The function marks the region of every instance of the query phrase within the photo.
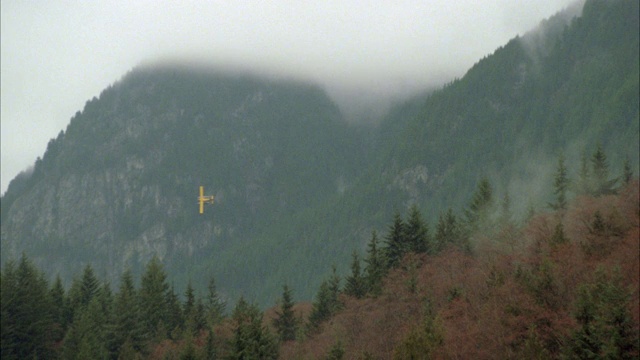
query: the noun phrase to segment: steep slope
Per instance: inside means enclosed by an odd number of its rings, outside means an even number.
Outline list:
[[[591,154],[596,143],[602,143],[609,157],[611,177],[617,176],[626,157],[637,175],[639,158],[639,40],[638,1],[587,0],[581,16],[567,23],[567,13],[545,21],[539,30],[515,39],[478,62],[466,75],[423,99],[413,101],[392,111],[380,127],[372,146],[358,130],[344,124],[337,109],[320,89],[304,84],[172,67],[138,69],[91,101],[72,120],[67,130],[51,141],[45,154],[36,163],[32,173],[17,176],[2,199],[2,260],[24,251],[49,273],[75,274],[83,263],[92,262],[99,273],[116,277],[128,265],[136,272],[153,255],[161,256],[179,289],[190,276],[202,288],[207,274],[215,275],[222,290],[232,297],[242,294],[264,305],[271,303],[285,281],[304,299],[310,299],[333,261],[343,273],[352,249],[364,247],[372,229],[382,229],[394,211],[402,211],[415,202],[430,220],[449,207],[460,210],[480,178],[488,175],[499,197],[508,192],[516,209],[522,211],[531,203],[544,207],[551,194],[552,175],[558,154],[564,152],[570,164],[578,164],[582,151]],[[216,195],[216,204],[199,217],[195,200],[199,184]],[[579,170],[571,165],[572,177]]]
[[[369,172],[347,197],[341,201],[348,204],[348,211],[360,208],[367,212],[370,226],[380,227],[380,220],[390,218],[393,211],[403,211],[412,203],[417,203],[431,220],[449,207],[461,208],[470,200],[468,196],[482,177],[489,177],[498,198],[509,193],[516,211],[522,214],[530,204],[536,207],[544,206],[550,199],[553,172],[559,155],[563,152],[569,164],[580,164],[583,153],[589,158],[599,142],[609,155],[610,177],[621,175],[624,160],[628,159],[634,172],[638,173],[640,135],[639,62],[639,36],[638,1],[586,1],[581,16],[571,19],[574,8],[544,21],[539,29],[511,41],[474,65],[463,78],[454,81],[427,97],[417,114],[402,109],[389,115],[382,125],[378,151]],[[569,175],[575,178],[580,167],[575,165]]]
[[[431,176],[417,200],[425,203],[433,197],[440,199],[439,193],[469,193],[481,176],[488,176],[507,191],[510,180],[531,178],[548,169],[548,164],[554,165],[559,153],[564,152],[570,163],[577,163],[583,150],[590,155],[598,141],[611,154],[612,172],[617,174],[626,156],[638,171],[639,115],[639,40],[638,1],[586,1],[581,16],[564,26],[564,15],[560,14],[544,23],[541,29],[511,41],[492,55],[479,61],[462,79],[455,81],[427,99],[421,115],[413,119],[399,138],[383,168],[391,174],[423,166]],[[460,205],[467,200],[454,197],[447,201],[450,205]]]
[[[49,273],[61,273],[64,277],[88,261],[113,280],[127,266],[139,272],[140,266],[157,254],[181,283],[190,276],[204,281],[205,275],[216,275],[222,288],[235,294],[245,292],[254,295],[252,289],[268,279],[274,269],[263,264],[283,262],[295,244],[289,243],[274,252],[273,243],[261,242],[260,234],[273,225],[285,226],[291,215],[321,203],[327,196],[341,192],[353,179],[363,161],[359,135],[344,123],[336,107],[319,88],[302,83],[268,80],[248,75],[217,73],[210,70],[164,66],[136,69],[87,104],[71,121],[66,131],[51,141],[43,158],[37,161],[32,174],[15,178],[2,201],[2,258],[15,257],[24,251]],[[199,216],[196,200],[199,185],[216,196],[215,204]]]

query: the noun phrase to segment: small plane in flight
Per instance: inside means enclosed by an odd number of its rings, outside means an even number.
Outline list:
[[[214,203],[214,197],[213,195],[207,196],[204,195],[204,187],[200,185],[200,194],[198,198],[199,206],[199,213],[202,214],[204,213],[204,205],[205,203],[212,204]]]

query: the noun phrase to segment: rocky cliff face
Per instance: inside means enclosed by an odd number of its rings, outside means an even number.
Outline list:
[[[247,269],[231,269],[221,264],[238,262],[238,247],[249,246],[259,250],[270,246],[250,241],[276,224],[286,223],[290,217],[343,191],[353,180],[362,165],[361,137],[343,122],[337,108],[320,89],[306,84],[265,80],[254,77],[167,67],[135,70],[87,104],[82,112],[77,113],[64,133],[50,143],[46,154],[36,164],[32,174],[24,174],[12,183],[2,203],[2,259],[17,257],[23,250],[46,270],[67,277],[86,263],[92,263],[98,272],[115,281],[127,266],[137,272],[154,254],[162,259],[170,270],[184,277],[200,268],[208,269],[208,275],[219,275],[221,284],[228,285],[246,278]],[[197,197],[199,185],[216,196],[215,205],[206,208],[205,214],[198,215]]]

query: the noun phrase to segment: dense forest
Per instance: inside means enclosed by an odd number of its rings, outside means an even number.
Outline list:
[[[138,282],[129,270],[122,273],[116,290],[87,264],[67,287],[59,277],[51,283],[27,256],[6,262],[1,273],[1,355],[3,359],[49,358],[74,359],[270,359],[282,358],[331,359],[501,358],[634,359],[639,355],[639,324],[640,218],[639,185],[627,161],[621,174],[612,174],[606,153],[598,145],[580,166],[578,177],[568,176],[570,168],[561,154],[552,179],[553,199],[542,211],[531,210],[524,220],[513,215],[508,195],[498,199],[494,187],[486,177],[479,180],[464,209],[443,211],[434,222],[426,221],[417,205],[404,214],[396,213],[384,234],[372,233],[365,254],[353,250],[349,274],[341,277],[335,267],[317,290],[313,303],[295,303],[295,289],[282,283],[282,296],[264,313],[256,303],[242,297],[233,306],[219,296],[214,277],[209,277],[207,292],[197,292],[188,281],[185,292],[178,294],[157,257],[148,262]]]
[[[214,276],[220,296],[234,304],[243,294],[264,309],[273,303],[285,281],[301,299],[310,301],[335,262],[337,274],[348,273],[351,251],[365,251],[372,229],[381,232],[395,213],[405,214],[415,205],[432,223],[449,209],[463,209],[481,177],[491,182],[495,198],[510,197],[510,209],[518,219],[554,200],[548,179],[561,152],[567,164],[581,164],[599,144],[609,155],[611,173],[623,173],[625,160],[635,174],[639,169],[638,139],[640,123],[639,2],[623,0],[589,0],[579,9],[554,15],[529,33],[514,38],[472,66],[464,76],[392,109],[376,126],[348,123],[334,102],[320,86],[299,80],[266,78],[257,74],[173,64],[137,67],[85,104],[32,167],[12,180],[0,203],[1,265],[24,254],[53,282],[57,273],[67,285],[86,264],[116,288],[125,269],[140,279],[153,256],[161,261],[177,293],[183,294],[190,279],[196,292],[207,292],[207,276]],[[201,216],[194,202],[200,185],[217,199]],[[567,174],[577,179],[581,169],[574,165]]]

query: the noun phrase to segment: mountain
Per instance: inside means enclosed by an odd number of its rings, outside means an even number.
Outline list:
[[[37,160],[31,175],[24,174],[12,181],[2,203],[2,258],[16,257],[24,250],[50,273],[61,273],[64,279],[82,263],[93,263],[98,271],[113,280],[128,266],[136,272],[156,254],[174,273],[182,274],[175,281],[214,272],[222,287],[240,283],[247,292],[266,281],[264,274],[275,273],[272,266],[284,260],[295,243],[276,249],[260,241],[262,234],[275,224],[284,227],[294,214],[319,206],[330,194],[338,194],[351,184],[365,162],[361,135],[343,121],[337,108],[320,88],[303,83],[271,80],[244,74],[233,74],[176,66],[162,66],[137,69],[87,103],[84,109],[73,117],[66,131],[50,142],[43,158]],[[215,204],[199,216],[197,202],[198,186],[215,195]]]
[[[202,290],[208,276],[214,276],[223,292],[232,299],[242,294],[264,305],[271,304],[286,281],[302,299],[310,299],[333,262],[342,273],[353,249],[363,249],[372,229],[383,230],[394,212],[402,212],[415,203],[431,222],[447,208],[462,209],[480,178],[487,177],[501,196],[508,193],[517,212],[523,213],[530,204],[540,209],[552,197],[552,173],[560,152],[567,156],[571,177],[576,177],[582,153],[590,155],[599,143],[609,156],[611,178],[622,172],[623,159],[628,159],[634,172],[638,173],[639,115],[639,77],[638,2],[587,0],[579,17],[572,17],[572,9],[544,21],[538,30],[514,39],[474,65],[466,74],[435,92],[392,109],[376,129],[347,124],[331,99],[317,86],[301,82],[272,79],[253,75],[174,65],[138,67],[89,102],[72,118],[68,128],[52,141],[31,171],[15,177],[1,201],[2,261],[24,252],[49,274],[59,273],[67,280],[87,263],[113,281],[129,266],[137,275],[152,256],[159,256],[179,288],[190,278]],[[196,199],[199,185],[217,200],[199,216]]]

